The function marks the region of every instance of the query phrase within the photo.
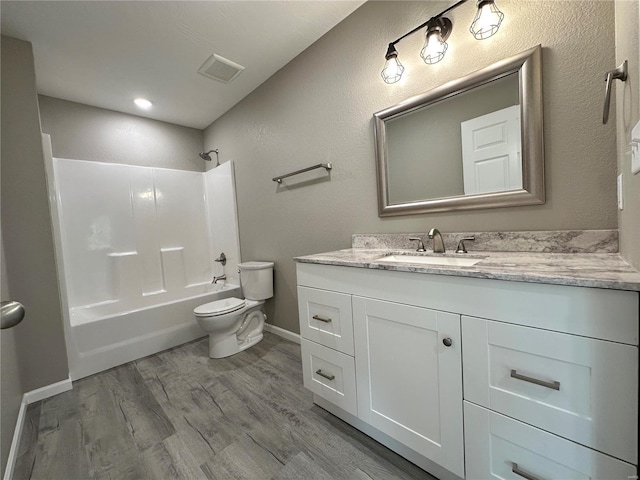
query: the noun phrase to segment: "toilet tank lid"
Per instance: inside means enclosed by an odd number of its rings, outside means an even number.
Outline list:
[[[240,270],[256,270],[268,268],[272,268],[274,266],[274,262],[254,261],[239,263],[238,266]]]

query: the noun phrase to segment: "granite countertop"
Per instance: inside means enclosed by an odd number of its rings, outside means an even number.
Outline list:
[[[471,247],[468,254],[444,253],[435,256],[483,258],[478,264],[467,267],[415,264],[409,263],[377,262],[381,257],[389,255],[407,254],[418,255],[415,250],[387,248],[353,248],[295,258],[296,262],[410,272],[425,274],[446,275],[525,282],[624,290],[640,291],[640,272],[631,266],[617,253],[560,253],[473,251]],[[421,255],[435,255],[427,252]]]

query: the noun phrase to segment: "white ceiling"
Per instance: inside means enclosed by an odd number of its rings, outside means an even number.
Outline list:
[[[365,0],[345,1],[4,1],[0,2],[2,34],[29,41],[33,44],[38,92],[49,96],[202,129],[206,127],[361,5]],[[198,68],[213,52],[246,67],[244,71],[228,85],[197,74]],[[142,111],[131,102],[138,95],[151,100],[155,106],[149,111]]]

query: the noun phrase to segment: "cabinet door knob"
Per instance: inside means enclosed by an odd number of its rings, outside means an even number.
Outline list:
[[[449,347],[453,344],[452,339],[447,337],[443,339],[443,344],[447,347]]]

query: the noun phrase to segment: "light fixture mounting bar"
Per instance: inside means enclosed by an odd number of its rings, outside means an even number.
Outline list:
[[[444,10],[438,14],[430,18],[426,21],[398,38],[392,42],[389,43],[389,46],[392,47],[403,39],[424,28],[430,23],[439,18],[463,4],[469,0],[460,0]]]

